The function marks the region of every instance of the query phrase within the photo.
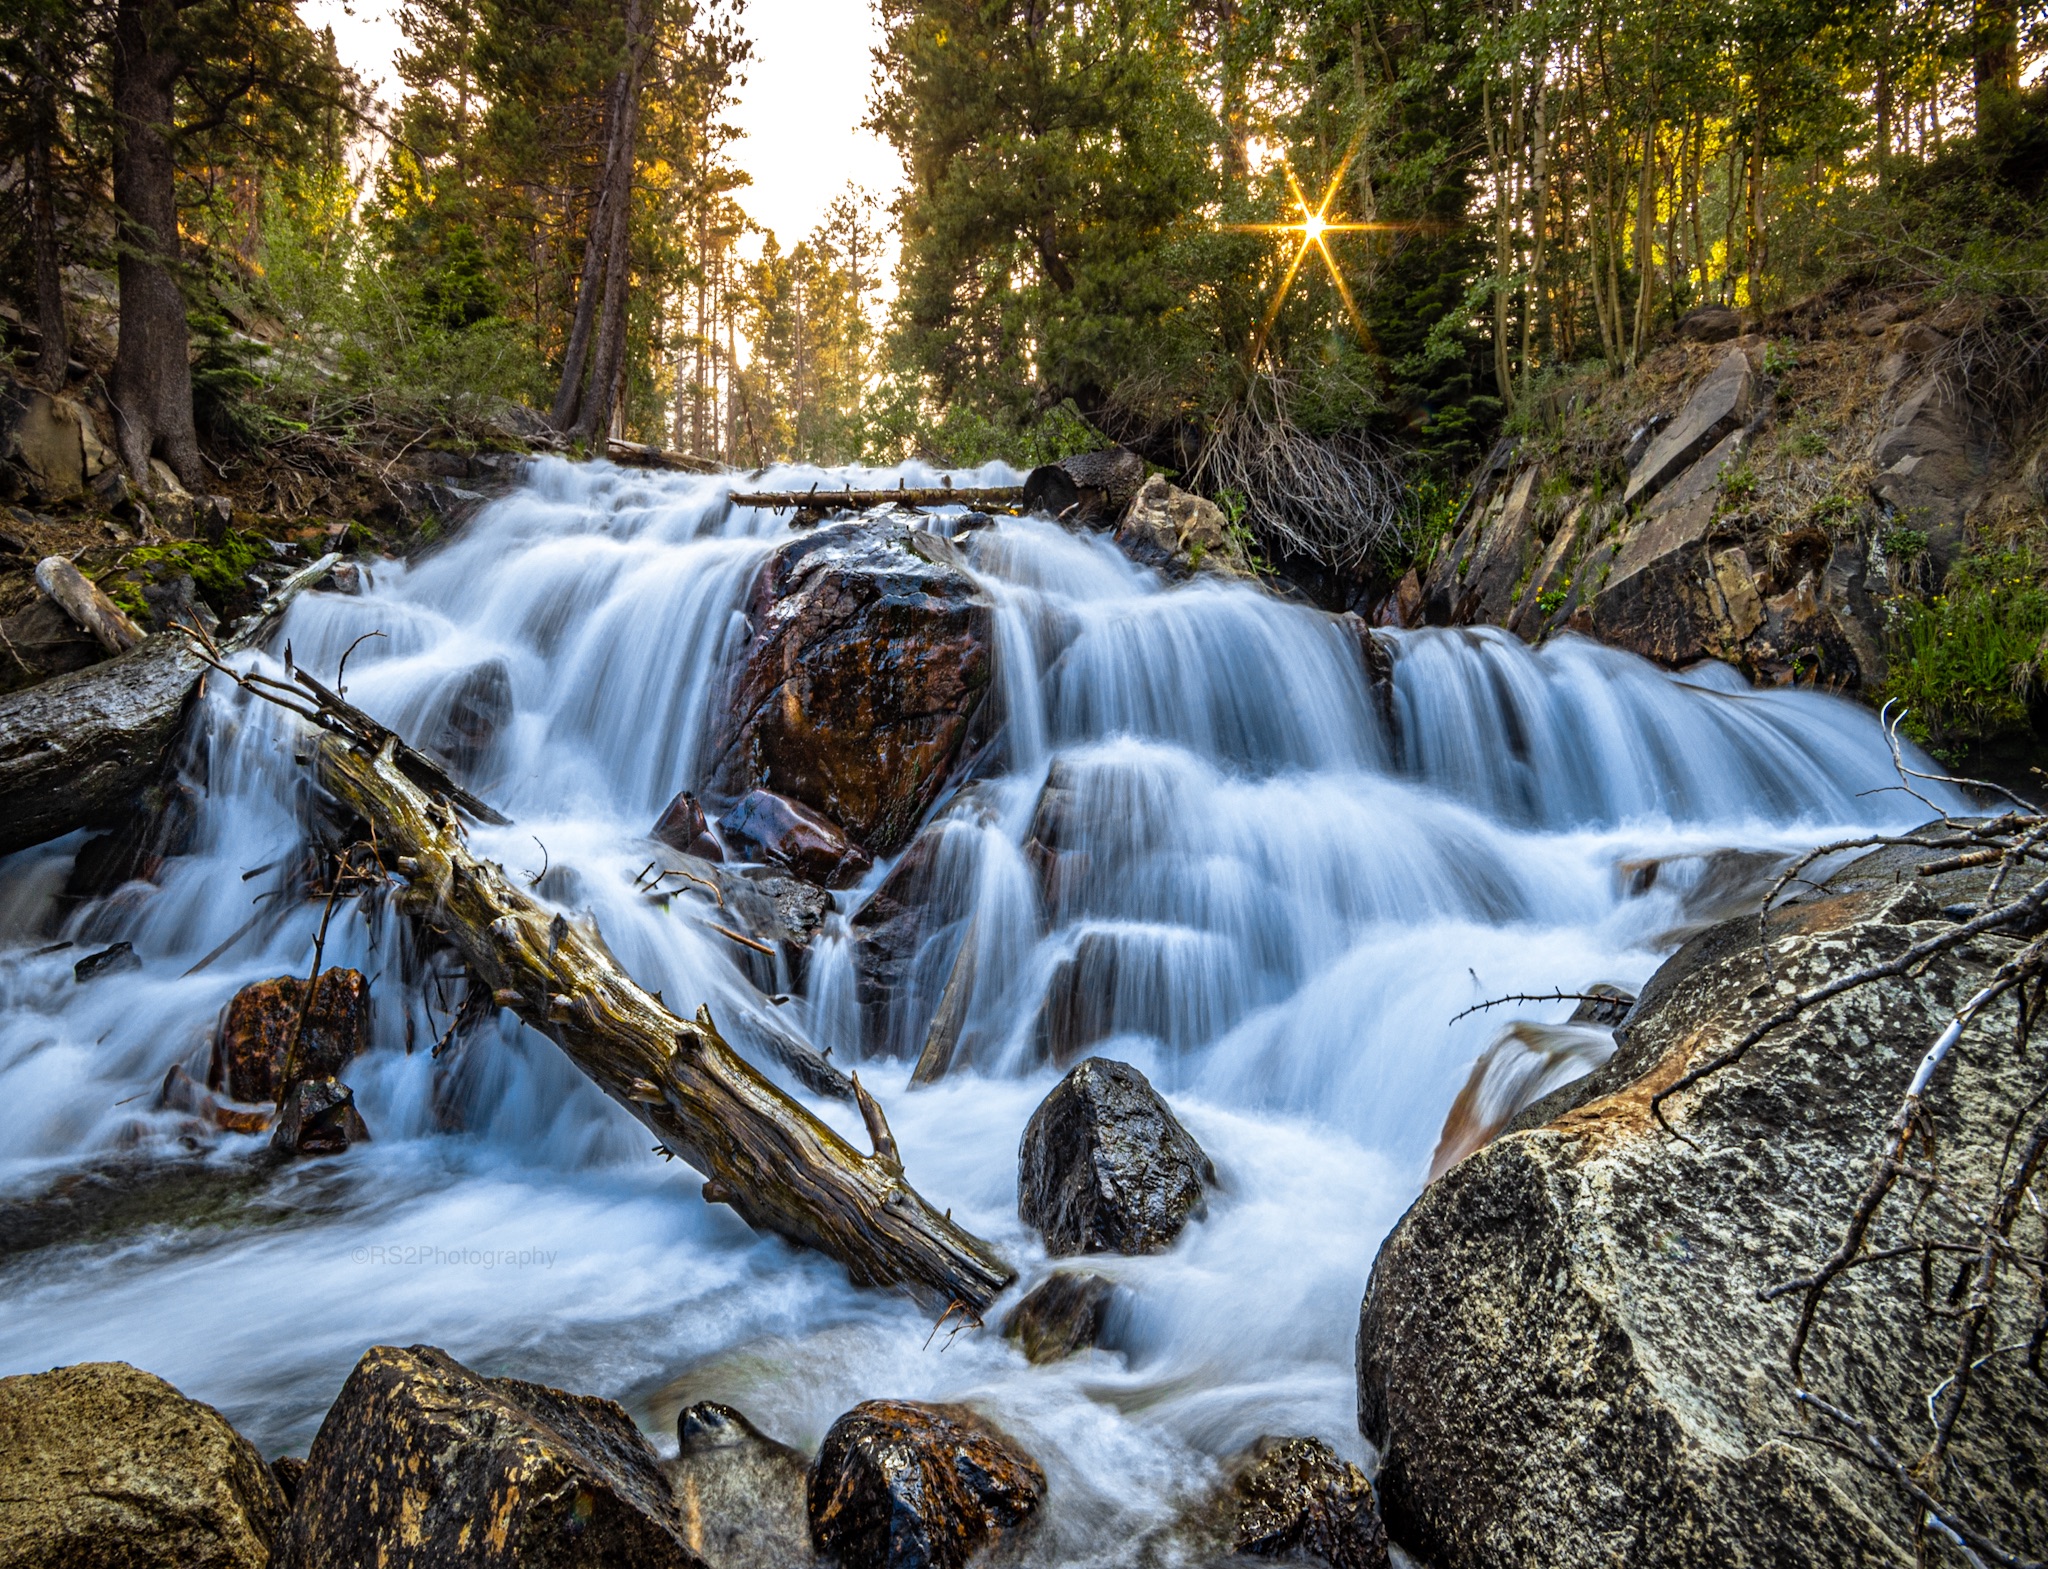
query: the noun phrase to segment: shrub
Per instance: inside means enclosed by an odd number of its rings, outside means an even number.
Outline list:
[[[1893,667],[1884,694],[1909,709],[1906,731],[1922,742],[1981,741],[2026,728],[2029,720],[2027,697],[2037,678],[2037,654],[2048,627],[2048,595],[2037,579],[2031,560],[2022,553],[2002,553],[1962,560],[1951,570],[1943,594],[1905,608],[1894,624]]]

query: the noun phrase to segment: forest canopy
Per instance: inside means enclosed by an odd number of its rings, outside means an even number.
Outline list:
[[[2048,11],[2016,0],[1466,0],[880,0],[868,123],[901,154],[904,181],[891,201],[851,188],[800,238],[755,231],[728,117],[752,52],[742,0],[403,0],[396,106],[377,104],[284,0],[27,0],[0,38],[10,298],[48,376],[68,359],[67,294],[118,271],[122,319],[136,328],[113,377],[128,462],[194,469],[198,441],[260,441],[268,428],[343,430],[381,419],[460,421],[520,403],[578,442],[624,437],[719,462],[1037,459],[1114,438],[1258,515],[1305,461],[1338,476],[1396,462],[1421,479],[1463,473],[1564,375],[1631,366],[1659,334],[1704,304],[1765,311],[1847,278],[2040,296],[2048,243],[2040,213],[2048,134],[2040,74]]]

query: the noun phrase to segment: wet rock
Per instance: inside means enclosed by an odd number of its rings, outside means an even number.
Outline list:
[[[678,1418],[679,1456],[664,1465],[689,1547],[712,1569],[800,1569],[813,1561],[806,1511],[807,1460],[801,1453],[762,1434],[739,1410],[714,1402],[703,1402],[686,1408]]]
[[[121,1362],[82,1364],[0,1381],[0,1562],[21,1569],[264,1569],[285,1514],[285,1502],[262,1457],[213,1407],[188,1399],[166,1381]]]
[[[1423,620],[1423,588],[1416,569],[1411,566],[1396,585],[1373,611],[1369,621],[1374,627],[1409,628],[1421,625]]]
[[[656,1456],[624,1410],[613,1402],[512,1379],[481,1377],[435,1347],[376,1347],[364,1353],[311,1444],[298,1496],[278,1553],[278,1569],[437,1569],[452,1564],[527,1569],[610,1569],[697,1569],[703,1561],[689,1550],[680,1516]]]
[[[242,1102],[277,1102],[284,1087],[285,1058],[307,985],[301,977],[285,976],[244,986],[231,1001],[217,1033],[208,1073],[208,1086]],[[334,968],[321,972],[299,1036],[299,1060],[302,1074],[323,1078],[337,1073],[367,1045],[369,993],[367,980],[357,970]]]
[[[1632,471],[1624,495],[1624,505],[1633,506],[1659,491],[1738,425],[1748,413],[1753,380],[1747,356],[1740,346],[1732,346],[1699,385],[1674,420],[1657,436]]]
[[[1146,481],[1144,459],[1121,447],[1077,455],[1034,469],[1026,478],[1023,501],[1027,511],[1040,512],[1071,525],[1102,528],[1114,525]]]
[[[683,853],[714,862],[723,861],[723,851],[711,833],[708,819],[696,796],[685,790],[677,794],[666,806],[650,832],[650,837]]]
[[[966,1407],[877,1400],[865,1402],[839,1418],[828,1432],[808,1475],[807,1502],[812,1543],[821,1557],[843,1569],[961,1569],[981,1548],[1027,1524],[1042,1503],[1045,1491],[1044,1472],[1008,1436]]]
[[[1648,983],[1612,1060],[1530,1110],[1543,1124],[1511,1131],[1458,1164],[1424,1192],[1380,1249],[1361,1316],[1358,1357],[1361,1428],[1381,1452],[1380,1502],[1390,1533],[1434,1569],[1497,1569],[1528,1564],[1679,1569],[1705,1564],[1913,1564],[1920,1511],[1855,1454],[1797,1436],[1820,1431],[1797,1408],[1785,1358],[1800,1298],[1761,1293],[1810,1270],[1843,1234],[1878,1138],[1926,1046],[2018,946],[2002,937],[1959,950],[1927,971],[1857,989],[1779,1030],[1666,1108],[1683,1140],[1666,1134],[1650,1116],[1650,1092],[1729,1047],[1796,990],[1893,957],[1938,926],[1943,904],[1980,897],[1989,873],[1917,878],[1922,850],[1872,855],[1771,917],[1769,974],[1753,911],[1694,937]],[[1917,1455],[1927,1439],[1926,1396],[1954,1367],[1953,1324],[1922,1318],[1918,1256],[1854,1270],[1829,1297],[1805,1373],[1814,1390],[1867,1416],[1893,1451]],[[2048,1448],[2038,1384],[2015,1355],[1977,1364],[1970,1432],[1958,1429],[1946,1482],[1978,1524],[2035,1557],[2048,1540]],[[2005,1135],[2038,1089],[2038,1065],[2011,1052],[2012,1004],[2004,1002],[1951,1056],[1928,1107],[1950,1203],[1983,1205],[2007,1157]],[[2000,1313],[2025,1322],[2035,1309],[2016,1282]],[[1896,1218],[1871,1232],[1872,1253],[1905,1240]]]
[[[1742,325],[1740,314],[1729,306],[1710,304],[1697,307],[1680,319],[1677,325],[1677,334],[1682,339],[1709,344],[1723,342],[1741,335]]]
[[[952,913],[938,905],[942,890],[936,871],[944,827],[936,823],[920,834],[850,921],[857,1002],[861,1011],[863,1043],[870,1052],[885,1053],[898,1047],[898,1030],[909,1026],[897,1016],[911,997],[915,960],[929,937],[946,924]]]
[[[1034,1111],[1020,1146],[1020,1217],[1040,1232],[1053,1256],[1108,1252],[1131,1255],[1161,1252],[1170,1246],[1188,1220],[1206,1214],[1205,1186],[1215,1182],[1214,1165],[1136,1068],[1107,1059],[1091,1058],[1077,1065]]]
[[[272,1128],[271,1149],[283,1156],[322,1156],[338,1154],[353,1146],[370,1141],[370,1131],[355,1107],[351,1089],[332,1077],[299,1078],[287,1089]]]
[[[1234,1543],[1237,1553],[1260,1558],[1306,1558],[1336,1569],[1385,1569],[1389,1562],[1388,1542],[1370,1482],[1357,1467],[1341,1459],[1328,1445],[1314,1438],[1260,1438],[1234,1488]]]
[[[1134,560],[1175,579],[1202,574],[1233,578],[1251,578],[1256,575],[1242,540],[1231,532],[1227,516],[1215,503],[1171,485],[1162,475],[1153,475],[1136,492],[1116,529],[1115,539]]]
[[[786,867],[800,877],[824,887],[844,887],[861,878],[871,864],[867,855],[847,838],[837,825],[796,801],[762,788],[751,791],[720,819],[720,830],[737,851],[748,858],[766,860]]]
[[[1575,1024],[1587,1024],[1610,1028],[1618,1026],[1625,1020],[1636,999],[1634,994],[1608,983],[1596,983],[1587,988],[1587,995],[1576,1006],[1568,1022]]]
[[[488,760],[499,736],[513,716],[513,699],[509,668],[501,658],[484,661],[459,675],[442,690],[422,722],[418,733],[426,738],[425,749],[445,764],[458,778],[474,777]]]
[[[213,1095],[189,1075],[181,1064],[174,1064],[166,1073],[155,1103],[157,1109],[182,1112],[222,1131],[245,1134],[260,1133],[269,1128],[272,1118],[271,1108],[242,1108],[223,1105]]]
[[[110,831],[90,838],[79,850],[65,885],[65,897],[79,899],[103,897],[129,881],[155,882],[166,860],[188,851],[198,822],[194,791],[174,777],[141,790],[127,816]]]
[[[76,962],[73,967],[75,980],[82,984],[108,975],[139,970],[143,965],[129,942],[123,941],[92,954]]]
[[[1111,1305],[1118,1290],[1116,1282],[1099,1275],[1061,1271],[1048,1276],[1013,1307],[1002,1323],[1003,1338],[1016,1342],[1030,1363],[1050,1363],[1102,1344]]]
[[[818,528],[779,550],[762,569],[749,603],[752,638],[740,661],[714,749],[713,792],[732,798],[762,787],[821,813],[873,854],[889,854],[907,842],[961,756],[992,672],[992,610],[949,543],[899,521],[859,521]]]

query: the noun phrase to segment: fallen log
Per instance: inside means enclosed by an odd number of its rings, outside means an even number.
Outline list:
[[[323,788],[372,827],[378,848],[404,880],[394,896],[397,906],[446,937],[497,1003],[555,1042],[576,1066],[653,1132],[663,1148],[705,1175],[705,1200],[729,1204],[750,1225],[825,1253],[843,1264],[856,1284],[903,1287],[936,1311],[984,1313],[1015,1273],[991,1248],[932,1207],[908,1184],[880,1108],[854,1080],[854,1091],[876,1151],[866,1157],[761,1075],[726,1043],[703,1008],[692,1022],[674,1015],[619,967],[593,923],[568,921],[515,886],[496,865],[472,855],[451,808],[430,796],[398,765],[398,741],[389,735],[374,750],[336,728],[316,737],[313,758]]]
[[[922,508],[958,505],[974,509],[1016,511],[1024,505],[1024,486],[969,488],[933,487],[913,489],[821,490],[745,493],[733,492],[729,498],[736,505],[762,508],[777,512],[791,510],[819,517],[835,511],[857,511],[881,505]]]
[[[136,793],[154,778],[179,731],[188,703],[207,666],[186,637],[167,633],[148,637],[126,653],[0,698],[0,855],[27,848],[81,828],[115,822],[129,807]],[[331,571],[339,557],[331,554],[283,582],[220,646],[229,654],[257,645],[272,631],[293,598]]]
[[[40,561],[34,575],[38,587],[81,629],[96,640],[107,654],[119,655],[143,641],[143,631],[66,557],[53,555]]]
[[[657,468],[706,475],[727,472],[726,467],[714,461],[669,449],[616,439],[608,441],[605,454],[610,461],[625,466]]]

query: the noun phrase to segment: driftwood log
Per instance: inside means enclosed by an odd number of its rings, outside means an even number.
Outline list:
[[[793,509],[802,517],[820,518],[830,512],[862,510],[881,505],[922,508],[958,505],[981,510],[1015,511],[1024,504],[1024,486],[963,488],[938,487],[861,490],[849,489],[745,493],[733,492],[730,498],[734,505],[763,508],[778,512]]]
[[[880,1107],[855,1081],[855,1091],[875,1152],[864,1156],[730,1049],[703,1008],[692,1021],[679,1018],[623,971],[593,924],[568,921],[515,886],[498,867],[471,854],[454,812],[421,789],[401,766],[395,736],[374,749],[334,729],[315,741],[316,772],[327,791],[372,827],[378,847],[403,880],[395,902],[447,938],[494,1000],[558,1044],[575,1065],[654,1133],[662,1147],[707,1176],[705,1199],[728,1204],[751,1225],[823,1252],[843,1263],[857,1284],[904,1287],[933,1308],[982,1314],[1015,1273],[991,1248],[932,1207],[909,1185]]]
[[[68,559],[55,554],[40,561],[34,575],[38,587],[82,630],[95,639],[106,653],[117,656],[141,643],[145,634],[118,606]]]
[[[207,665],[186,637],[168,633],[149,637],[122,655],[0,698],[0,855],[21,850],[81,828],[116,822],[163,765]],[[340,558],[331,554],[283,582],[220,646],[226,654],[258,645],[273,629],[292,599],[325,576]]]

